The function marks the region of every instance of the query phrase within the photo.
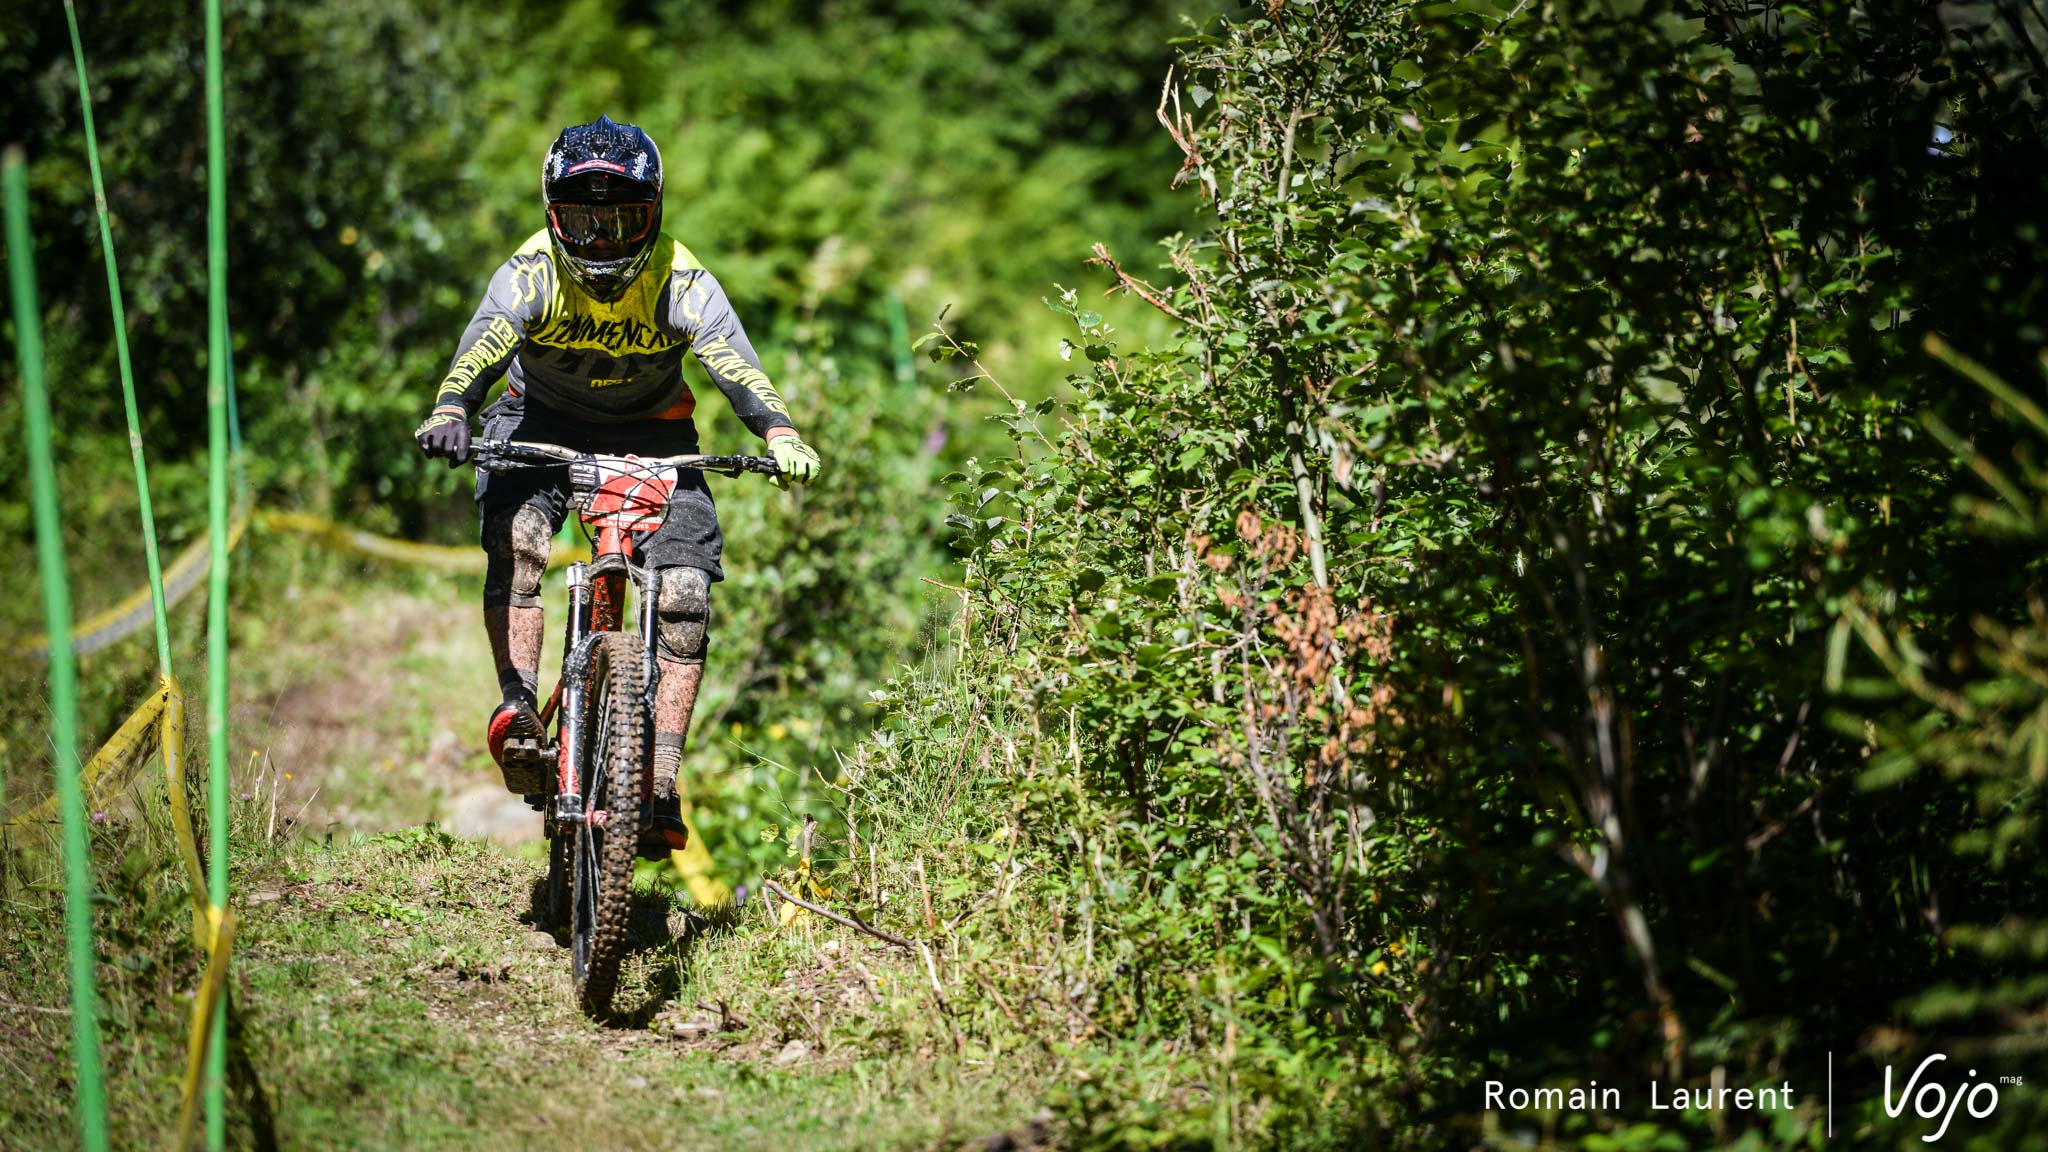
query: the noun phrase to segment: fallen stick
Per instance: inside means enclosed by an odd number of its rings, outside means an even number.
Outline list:
[[[0,1007],[13,1011],[19,1011],[57,1015],[71,1015],[71,1009],[63,1007],[54,1007],[20,1003],[11,1001],[0,1001]]]
[[[773,880],[763,880],[763,886],[784,900],[842,925],[865,933],[892,945],[913,951],[917,947],[910,941],[870,926],[855,917],[851,918],[814,903],[795,897]]]

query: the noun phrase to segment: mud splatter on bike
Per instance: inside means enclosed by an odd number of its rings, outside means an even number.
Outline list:
[[[592,536],[592,560],[568,565],[569,614],[561,676],[541,713],[542,739],[506,742],[502,755],[553,764],[548,791],[538,796],[550,849],[543,907],[552,927],[570,935],[572,974],[580,1007],[593,1016],[609,1011],[624,953],[634,865],[641,834],[651,827],[653,706],[660,675],[653,618],[655,571],[635,560],[639,543],[662,525],[681,468],[725,474],[778,474],[772,458],[737,455],[615,456],[585,453],[545,443],[479,440],[472,445],[476,466],[494,472],[543,467],[568,469],[572,506]],[[626,627],[627,583],[633,586],[636,631]]]

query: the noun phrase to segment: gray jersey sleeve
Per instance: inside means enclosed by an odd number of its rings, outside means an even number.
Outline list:
[[[497,269],[479,306],[465,330],[449,369],[437,392],[435,411],[459,409],[466,416],[474,415],[496,381],[504,374],[532,322],[544,314],[553,289],[553,265],[548,253],[514,255]]]
[[[673,332],[688,338],[696,356],[742,422],[759,437],[778,426],[794,427],[784,402],[766,375],[723,289],[711,273],[702,269],[680,269],[673,275],[667,320]]]

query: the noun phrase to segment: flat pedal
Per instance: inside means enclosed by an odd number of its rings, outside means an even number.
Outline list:
[[[516,794],[529,795],[544,792],[557,761],[557,753],[554,745],[545,741],[508,738],[502,742],[499,754],[499,762],[507,790]]]
[[[651,826],[640,830],[636,847],[636,856],[642,860],[659,861],[669,859],[673,852],[682,851],[688,844],[688,833],[680,826],[670,829]]]
[[[680,804],[676,797],[672,795],[652,798],[649,824],[640,832],[635,852],[640,858],[654,860],[667,859],[671,853],[683,851],[688,846],[688,827],[681,819]]]

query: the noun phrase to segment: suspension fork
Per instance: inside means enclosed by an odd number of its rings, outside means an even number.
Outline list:
[[[587,563],[579,561],[570,564],[567,569],[565,582],[569,601],[565,655],[575,647],[591,629],[593,610],[593,590]]]
[[[615,570],[592,574],[588,563],[576,562],[568,567],[565,581],[569,597],[564,679],[558,685],[561,701],[561,725],[558,731],[558,786],[555,817],[558,822],[580,822],[584,819],[581,783],[588,767],[580,761],[581,734],[588,721],[588,682],[579,669],[565,663],[591,633],[618,630],[623,612],[626,573]],[[654,598],[643,587],[640,606],[643,635],[649,639],[643,659],[653,665]],[[642,793],[651,789],[651,768],[642,768]],[[642,756],[643,764],[651,764],[651,734]],[[643,704],[651,714],[653,697],[652,688]]]
[[[645,694],[642,703],[643,714],[648,720],[642,725],[643,737],[640,778],[643,803],[652,799],[654,729],[661,672],[657,657],[658,599],[663,569],[645,568],[644,582],[639,585],[640,632],[643,646],[643,682]]]
[[[651,714],[660,680],[660,666],[658,658],[658,599],[665,569],[645,568],[645,581],[640,588],[640,632],[642,637],[644,682],[646,686],[646,704]]]
[[[587,563],[574,561],[568,568],[565,581],[569,604],[568,616],[565,625],[563,652],[565,661],[591,627],[591,591]],[[563,702],[565,682],[559,679],[539,715],[543,730],[556,719]],[[557,734],[559,746],[561,731],[558,726]]]
[[[565,675],[558,685],[561,708],[561,722],[558,732],[558,785],[555,817],[558,822],[579,822],[582,818],[581,774],[584,766],[577,761],[580,735],[587,720],[587,680],[568,662],[592,627],[596,611],[597,583],[591,580],[587,564],[577,561],[568,566],[566,577],[569,607],[564,653]]]

